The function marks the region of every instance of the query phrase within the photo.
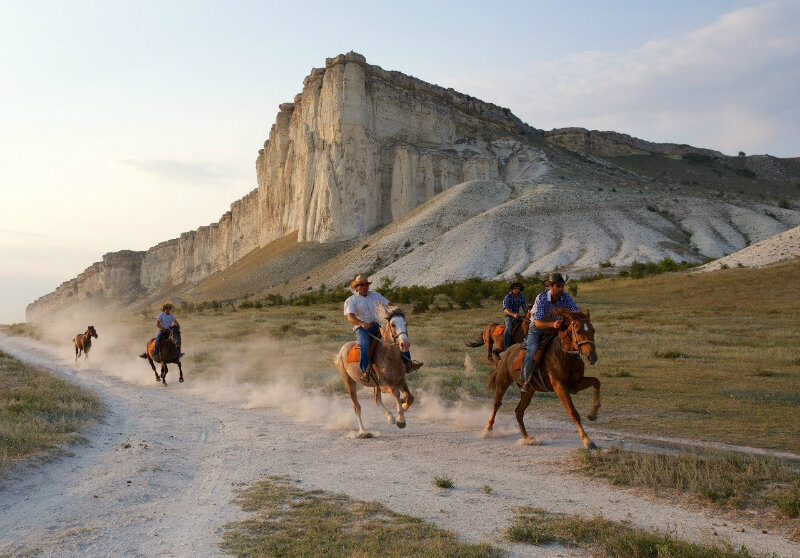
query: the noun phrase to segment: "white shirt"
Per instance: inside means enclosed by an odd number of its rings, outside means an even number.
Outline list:
[[[379,293],[371,290],[366,296],[362,296],[358,293],[354,294],[347,299],[344,304],[344,315],[352,313],[360,320],[367,323],[379,322],[378,311],[378,307],[388,305],[389,301]],[[356,329],[360,326],[354,326],[353,329]]]
[[[167,314],[164,312],[162,312],[158,315],[157,320],[160,325],[165,328],[169,328],[177,319],[175,315],[171,313]]]

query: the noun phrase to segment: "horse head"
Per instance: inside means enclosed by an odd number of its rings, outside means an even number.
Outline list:
[[[180,337],[180,329],[178,325],[173,325],[169,327],[169,333],[168,340],[173,343],[177,346],[178,340]]]
[[[398,307],[392,307],[386,311],[386,324],[383,335],[385,341],[396,343],[399,347],[401,351],[408,351],[410,347],[410,341],[408,337],[407,326],[403,310]]]
[[[554,311],[566,320],[566,325],[561,334],[562,346],[568,352],[579,355],[591,365],[595,364],[597,360],[597,356],[594,339],[595,331],[591,323],[588,309],[584,312],[573,312],[568,310],[558,309]]]
[[[88,325],[87,330],[86,334],[87,334],[91,337],[98,338],[98,335],[93,325]]]

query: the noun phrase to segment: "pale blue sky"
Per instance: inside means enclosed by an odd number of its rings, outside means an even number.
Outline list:
[[[0,260],[0,324],[24,320],[24,306],[99,260],[104,252],[126,249],[140,250],[219,219],[232,202],[256,187],[254,161],[282,102],[291,101],[311,68],[323,66],[325,58],[353,50],[366,56],[368,62],[463,92],[510,109],[525,122],[542,129],[575,126],[623,132],[652,141],[686,143],[727,152],[767,153],[785,157],[800,157],[800,3],[744,1],[424,2],[192,2],[0,1]]]

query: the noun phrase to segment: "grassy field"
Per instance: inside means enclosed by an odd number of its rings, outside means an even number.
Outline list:
[[[800,404],[800,263],[758,270],[732,269],[693,275],[674,273],[635,279],[612,278],[578,284],[576,299],[581,308],[590,308],[595,327],[599,361],[586,372],[602,380],[600,419],[589,428],[624,430],[636,433],[730,443],[800,453],[796,414]],[[238,378],[250,381],[266,381],[279,369],[288,370],[309,387],[320,386],[328,392],[345,393],[329,358],[352,336],[339,304],[322,304],[309,307],[283,306],[232,311],[231,307],[181,316],[188,372],[198,376],[217,374],[235,361]],[[454,400],[464,395],[482,400],[489,415],[488,393],[484,386],[489,369],[483,348],[465,348],[464,340],[473,339],[489,322],[501,319],[497,301],[485,301],[482,308],[439,310],[408,315],[413,356],[426,364],[411,376],[412,389],[436,390],[445,399]],[[565,418],[565,412],[554,396],[536,394],[531,408]],[[573,397],[584,414],[591,398],[590,389]],[[502,410],[513,408],[519,392],[512,388]],[[148,318],[141,335],[152,329]]]
[[[85,391],[46,372],[23,363],[0,351],[0,479],[13,461],[41,454],[78,439],[79,431],[98,417],[103,409],[101,401]]]
[[[250,520],[226,524],[221,547],[223,551],[238,556],[272,556],[276,557],[315,556],[377,556],[396,557],[415,556],[432,558],[459,557],[499,557],[505,554],[487,544],[472,544],[461,542],[449,531],[443,530],[420,519],[395,513],[379,504],[352,500],[346,496],[317,491],[303,491],[285,478],[267,478],[241,491],[236,502],[246,511],[256,512]]]

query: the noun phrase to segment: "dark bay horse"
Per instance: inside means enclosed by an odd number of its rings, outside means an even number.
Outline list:
[[[78,358],[82,352],[86,360],[88,360],[88,354],[92,344],[91,337],[98,338],[98,335],[93,325],[89,325],[85,333],[76,335],[73,340],[75,348],[75,361],[77,362]]]
[[[378,343],[372,358],[373,372],[378,381],[377,385],[372,377],[367,383],[360,379],[361,373],[356,351],[350,358],[347,357],[357,343],[353,341],[344,344],[334,358],[334,364],[339,371],[352,401],[359,428],[358,437],[363,438],[373,437],[371,433],[365,431],[361,417],[361,408],[356,392],[358,384],[374,388],[374,400],[383,410],[389,424],[395,424],[400,428],[405,428],[406,424],[404,413],[415,400],[410,392],[405,377],[406,368],[397,343],[402,343],[406,348],[409,344],[405,316],[400,308],[393,308],[386,317],[387,323],[381,330],[381,339]],[[381,392],[392,394],[396,401],[397,418],[386,408],[381,399]]]
[[[485,344],[487,348],[487,362],[492,365],[499,360],[501,352],[505,350],[504,341],[505,325],[492,322],[474,341],[464,343],[469,347],[477,347]],[[530,323],[530,308],[526,313],[524,318],[514,318],[512,328],[512,343],[522,343],[527,335]]]
[[[596,419],[600,405],[599,393],[600,383],[596,377],[584,377],[584,359],[591,365],[598,361],[594,341],[594,329],[590,321],[589,311],[583,312],[572,312],[568,310],[558,309],[554,311],[566,320],[565,325],[556,337],[543,352],[538,369],[531,380],[532,391],[528,393],[521,393],[521,399],[515,411],[516,416],[524,442],[530,442],[531,438],[526,431],[523,418],[526,409],[530,403],[535,391],[546,392],[555,392],[575,424],[585,449],[597,449],[596,445],[586,434],[581,424],[580,416],[575,408],[570,395],[589,387],[594,388],[593,406],[586,418],[592,421]],[[521,345],[512,345],[502,356],[488,378],[487,387],[494,390],[494,408],[486,428],[487,432],[491,431],[504,394],[513,381],[521,385],[520,372],[524,352]]]
[[[155,338],[153,338],[146,344],[146,351],[138,356],[147,360],[155,374],[156,382],[161,381],[164,386],[168,385],[165,379],[168,370],[167,363],[173,363],[177,364],[180,371],[179,382],[184,382],[181,363],[180,361],[181,355],[178,350],[180,334],[180,330],[177,325],[173,325],[169,330],[169,337],[162,339],[157,359],[154,355],[155,347]],[[160,362],[161,372],[160,376],[155,367],[154,362]]]

